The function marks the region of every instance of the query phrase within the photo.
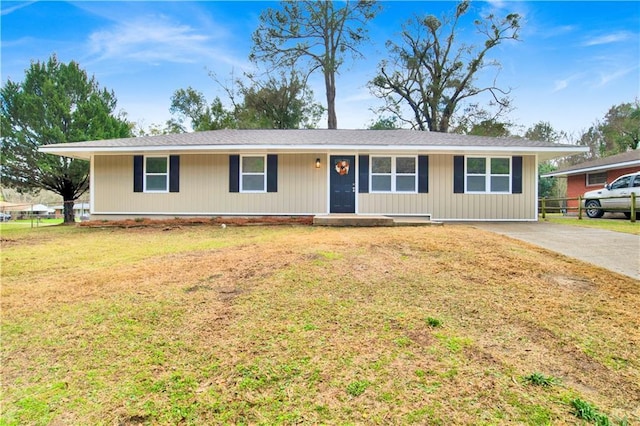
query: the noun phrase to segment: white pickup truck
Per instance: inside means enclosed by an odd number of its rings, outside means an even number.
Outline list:
[[[631,212],[631,193],[635,193],[636,197],[635,209],[636,213],[636,217],[640,219],[640,171],[633,173],[624,175],[614,180],[611,184],[607,184],[601,189],[586,192],[583,196],[583,203],[587,216],[591,218],[599,218],[603,216],[605,212],[610,211],[623,212],[629,219]]]

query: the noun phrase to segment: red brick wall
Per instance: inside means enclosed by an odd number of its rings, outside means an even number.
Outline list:
[[[587,186],[586,183],[586,174],[581,174],[577,175],[572,175],[567,177],[567,198],[576,198],[588,191],[589,191],[601,188],[603,185],[597,184],[599,185]],[[607,171],[607,182],[610,183],[617,178],[623,175],[637,171],[638,171],[638,166],[628,168],[612,170]],[[568,207],[578,208],[577,200],[570,200],[568,203]]]

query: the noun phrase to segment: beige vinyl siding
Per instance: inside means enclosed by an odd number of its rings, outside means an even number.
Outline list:
[[[360,214],[415,215],[430,215],[433,219],[450,220],[532,220],[536,218],[536,162],[534,156],[523,156],[523,171],[522,194],[453,194],[453,155],[433,155],[429,156],[429,194],[358,194],[358,206]]]
[[[327,185],[325,168],[315,169],[316,154],[279,154],[278,159],[278,191],[274,193],[229,193],[229,156],[225,154],[210,154],[184,155],[180,156],[180,192],[167,194],[133,193],[133,155],[95,156],[93,163],[93,174],[94,214],[148,214],[171,215],[264,214],[311,214],[327,212]]]

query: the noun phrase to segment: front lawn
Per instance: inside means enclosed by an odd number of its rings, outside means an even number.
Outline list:
[[[547,214],[545,219],[540,218],[541,221],[546,221],[566,225],[586,227],[595,228],[640,235],[640,220],[632,222],[621,214],[614,214],[608,213],[602,218],[592,219],[585,216],[581,220],[576,217],[578,216],[566,216],[559,214]]]
[[[63,223],[63,219],[41,219],[36,218],[32,219],[28,219],[12,220],[5,222],[0,222],[0,233],[7,231],[18,229],[35,228],[54,225],[59,225]]]
[[[640,422],[640,293],[638,281],[507,238],[462,225],[418,228],[319,228],[303,226],[228,227],[183,225],[132,229],[72,227],[51,227],[2,233],[1,424],[167,424],[580,424],[585,406],[613,424]]]

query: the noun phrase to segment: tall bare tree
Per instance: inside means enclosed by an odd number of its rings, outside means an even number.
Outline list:
[[[366,24],[375,17],[379,10],[375,2],[362,0],[339,3],[331,1],[310,1],[283,1],[278,9],[267,8],[260,16],[260,24],[253,35],[253,46],[250,58],[254,61],[265,61],[271,63],[274,68],[292,68],[303,62],[308,75],[318,70],[323,73],[326,92],[328,120],[328,129],[337,129],[337,117],[335,108],[336,88],[336,75],[345,58],[345,54],[350,53],[354,59],[363,56],[357,48],[367,37]]]
[[[494,83],[486,87],[478,87],[475,83],[477,73],[485,68],[500,65],[495,61],[487,60],[487,53],[506,40],[517,40],[520,27],[520,15],[511,13],[501,20],[492,14],[474,22],[477,31],[484,40],[483,45],[475,46],[457,42],[462,18],[470,11],[470,1],[461,1],[451,16],[437,17],[433,15],[416,16],[404,24],[399,44],[389,40],[387,44],[392,60],[381,61],[379,74],[370,82],[371,93],[387,101],[383,109],[397,116],[402,122],[410,124],[414,129],[447,132],[460,103],[487,92],[492,98],[491,103],[501,111],[509,110],[508,90],[500,89]],[[406,105],[411,112],[408,117],[402,111]]]

